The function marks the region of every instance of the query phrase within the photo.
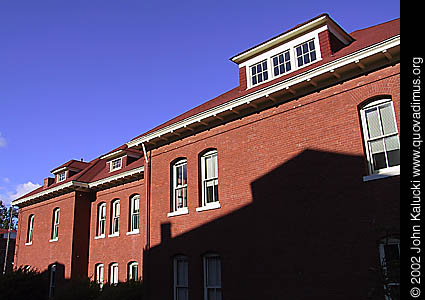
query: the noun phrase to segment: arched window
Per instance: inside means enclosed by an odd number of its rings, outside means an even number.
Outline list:
[[[188,293],[188,261],[187,256],[179,255],[174,257],[173,263],[174,275],[174,300],[189,300]]]
[[[128,264],[128,278],[129,282],[131,280],[137,281],[139,278],[139,274],[138,263],[134,261]]]
[[[140,195],[135,195],[130,198],[130,214],[129,231],[133,233],[135,233],[139,232],[139,217],[140,199]]]
[[[219,203],[218,192],[218,167],[217,150],[211,150],[201,155],[200,160],[200,172],[201,194],[201,209],[197,209],[198,211],[203,209],[214,208],[220,207]]]
[[[101,203],[98,205],[97,214],[97,225],[96,236],[99,237],[104,237],[105,235],[106,216],[106,203]]]
[[[52,221],[52,225],[51,240],[52,241],[58,240],[59,222],[60,213],[60,209],[59,208],[55,208],[53,211]]]
[[[119,274],[118,263],[111,263],[109,266],[109,284],[114,285],[118,284],[119,280]]]
[[[111,235],[119,235],[119,230],[120,210],[120,201],[119,199],[115,199],[112,203],[111,208]]]
[[[400,299],[400,240],[396,238],[386,238],[381,240],[379,246],[379,251],[382,274],[384,279],[384,287],[386,300],[391,300]]]
[[[392,100],[387,98],[373,101],[362,107],[360,112],[362,123],[364,141],[370,174],[383,174],[392,172],[399,168],[400,162],[400,151],[399,138],[394,109]]]
[[[103,287],[104,279],[104,265],[101,263],[97,264],[96,263],[95,270],[95,280],[97,284],[99,284],[100,289],[101,288]]]
[[[33,238],[34,220],[34,216],[33,214],[29,216],[28,220],[27,235],[26,244],[32,244]]]
[[[172,184],[173,188],[172,203],[171,208],[172,206],[172,212],[182,211],[187,210],[187,159],[181,159],[173,164],[172,171],[173,175]]]
[[[216,254],[209,254],[204,256],[204,299],[207,300],[215,299],[220,300],[222,299],[221,282],[221,262],[220,257]]]

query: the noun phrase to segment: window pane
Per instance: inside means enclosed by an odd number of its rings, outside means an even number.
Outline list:
[[[252,78],[252,83],[253,85],[257,84],[257,80],[255,76],[253,77]]]
[[[261,68],[261,64],[258,64],[257,67],[257,73],[259,73],[263,70]]]
[[[251,68],[252,75],[255,75],[256,73],[256,67],[255,66]]]
[[[310,61],[310,59],[309,54],[306,54],[302,57],[304,57],[304,63],[309,63]]]
[[[370,142],[372,155],[373,154],[383,152],[384,152],[384,146],[383,141],[382,139],[378,139],[380,140],[377,140]]]
[[[314,42],[313,40],[309,42],[309,46],[310,50],[314,50],[315,49]]]
[[[263,74],[264,78],[264,80],[268,80],[268,72],[264,72]]]
[[[302,49],[303,53],[307,53],[308,51],[308,44],[306,43],[302,45]]]
[[[390,167],[400,165],[400,151],[398,150],[395,150],[387,152],[388,163],[388,167]]]
[[[394,120],[393,110],[390,103],[388,103],[380,107],[381,119],[384,134],[388,134],[395,133],[396,131],[395,118]]]
[[[278,64],[278,57],[276,56],[274,57],[273,58],[273,66],[279,65]]]
[[[262,68],[263,70],[267,70],[267,61],[264,61],[262,64]]]
[[[260,83],[264,80],[263,79],[262,73],[261,73],[257,75],[258,79],[258,83]]]
[[[184,287],[180,288],[181,287],[177,288],[177,300],[187,300],[188,298],[188,289]]]
[[[216,293],[215,289],[208,289],[208,300],[217,300]]]
[[[302,55],[301,46],[297,46],[299,47],[296,47],[296,51],[297,55],[298,56]]]
[[[367,125],[368,129],[369,138],[373,138],[376,137],[381,136],[381,129],[379,123],[379,119],[378,115],[377,108],[372,108],[374,109],[366,110],[366,113],[365,111]]]
[[[303,65],[303,61],[302,57],[298,57],[297,61],[298,63],[298,65],[299,67]]]
[[[386,163],[385,154],[385,153],[381,152],[383,153],[373,154],[372,156],[374,169],[377,170],[382,169],[387,167]]]
[[[279,60],[279,64],[282,64],[284,60],[283,54],[281,54],[278,56]]]
[[[288,62],[285,64],[286,70],[286,71],[290,71],[291,70],[291,66],[290,62]]]
[[[311,62],[312,61],[316,60],[316,52],[314,51],[310,53]]]
[[[280,74],[279,71],[279,67],[274,67],[274,76],[276,76]]]

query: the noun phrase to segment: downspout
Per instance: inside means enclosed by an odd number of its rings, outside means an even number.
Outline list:
[[[146,193],[146,245],[144,258],[143,265],[145,270],[143,279],[145,287],[144,291],[145,293],[145,297],[148,298],[150,293],[149,292],[149,285],[148,280],[150,267],[149,266],[149,259],[148,259],[150,248],[150,210],[151,178],[150,180],[151,174],[151,150],[149,153],[149,158],[148,158],[145,146],[142,142],[142,146],[145,159],[146,166],[145,171]]]

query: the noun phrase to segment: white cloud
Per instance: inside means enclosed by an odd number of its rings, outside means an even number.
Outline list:
[[[0,133],[0,148],[2,147],[6,147],[7,143],[6,139],[3,137],[1,131]]]
[[[10,179],[6,177],[2,179],[4,180],[3,181],[6,183],[10,183]]]
[[[36,189],[40,187],[42,185],[36,184],[35,184],[29,181],[29,182],[22,184],[17,185],[16,189],[16,193],[10,195],[10,200],[14,200]]]

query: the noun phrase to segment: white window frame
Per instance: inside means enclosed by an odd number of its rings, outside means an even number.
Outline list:
[[[51,299],[54,295],[55,288],[56,284],[56,264],[52,264],[50,268],[50,274],[49,291],[49,299]]]
[[[173,215],[176,215],[180,213],[186,213],[188,212],[187,203],[187,161],[186,159],[182,159],[178,161],[173,165],[173,174],[172,178],[173,181],[172,210]],[[180,168],[182,168],[182,174],[184,174],[183,171],[184,167],[186,167],[186,183],[179,184],[177,179],[177,175],[179,171]],[[183,196],[184,194],[182,207],[178,207],[177,202],[177,193],[182,190]]]
[[[56,208],[53,210],[52,225],[52,229],[51,240],[49,241],[57,241],[58,239],[60,215],[60,208]]]
[[[174,300],[188,300],[189,298],[189,291],[188,262],[188,258],[185,256],[181,255],[174,257],[173,264],[174,282],[173,286],[174,296]],[[178,268],[180,264],[179,263],[179,262],[183,262],[184,268],[183,272],[183,276],[185,276],[185,282],[181,283],[178,282],[178,275],[180,270]],[[188,296],[184,299],[181,299],[178,297],[180,289],[186,290],[186,294]]]
[[[130,227],[130,231],[127,233],[139,233],[140,221],[140,195],[135,195],[130,198],[130,221],[129,219]]]
[[[100,264],[96,264],[95,269],[95,275],[96,283],[100,285],[99,286],[102,290],[104,283],[104,266],[101,262]]]
[[[364,106],[360,110],[361,122],[365,149],[369,175],[362,177],[364,181],[372,180],[400,174],[400,165],[379,169],[375,170],[373,164],[373,160],[371,150],[370,142],[387,138],[393,136],[397,136],[398,145],[400,150],[399,134],[394,106],[394,104],[391,98],[385,98],[379,100],[373,101]],[[366,111],[375,108],[385,105],[386,104],[390,104],[394,120],[395,128],[395,132],[388,134],[383,134],[379,137],[369,138],[368,128],[366,116]],[[386,159],[386,163],[388,164],[386,147],[383,141],[384,152]],[[379,118],[379,123],[382,128],[381,118]]]
[[[201,194],[202,192],[201,199],[201,207],[196,208],[196,211],[200,211],[219,208],[221,207],[220,204],[219,199],[215,199],[215,200],[211,202],[207,202],[207,195],[206,197],[207,190],[207,186],[209,182],[213,182],[212,187],[213,185],[213,197],[215,197],[214,190],[214,186],[217,185],[217,198],[218,196],[219,175],[218,172],[218,154],[217,150],[212,150],[207,152],[201,156]],[[207,174],[206,160],[213,157],[215,157],[216,162],[215,169],[216,176],[212,177],[206,178]]]
[[[111,204],[111,233],[108,237],[119,236],[119,232],[120,214],[120,201],[119,199],[115,199]]]
[[[27,234],[26,241],[25,245],[31,245],[33,240],[34,222],[35,215],[33,214],[29,216],[28,221]]]
[[[221,275],[221,260],[219,255],[215,254],[208,254],[203,257],[204,283],[204,300],[210,300],[208,297],[208,291],[212,289],[216,291],[219,290],[222,298],[222,294]],[[218,259],[219,265],[218,263],[219,268],[217,268],[219,273],[220,282],[216,285],[208,285],[208,271],[209,273],[208,266],[208,259],[212,259],[213,258]],[[216,297],[213,299],[217,299]]]
[[[117,285],[119,282],[119,268],[118,263],[111,263],[109,267],[109,284],[112,285]]]
[[[59,173],[56,176],[57,180],[57,184],[58,183],[65,181],[67,176],[66,175],[66,171],[63,171]]]
[[[109,162],[110,166],[110,172],[118,170],[122,168],[122,157],[121,157],[114,159]],[[114,164],[117,163],[119,162],[119,164],[117,165]]]
[[[128,280],[132,280],[136,281],[139,280],[139,271],[138,262],[134,261],[128,264]],[[135,272],[134,268],[135,270],[136,268],[136,274],[134,274]]]
[[[271,73],[274,79],[275,78],[276,78],[283,75],[288,73],[292,71],[292,60],[291,53],[290,49],[286,49],[288,50],[285,50],[272,56],[271,55],[270,62]],[[278,65],[276,66],[274,66],[274,64],[273,59],[276,57],[278,60]],[[280,67],[281,65],[285,65],[284,66],[285,71],[282,73],[280,73]],[[279,69],[279,74],[275,75],[274,70],[275,67],[278,67]],[[283,63],[280,63],[279,60],[279,56],[282,55],[284,60]],[[289,60],[285,60],[285,55],[287,52],[289,56]],[[288,71],[287,67],[287,63],[289,63],[289,65],[290,67]]]
[[[388,245],[397,245],[398,247],[399,253],[400,255],[400,240],[395,238],[388,238],[381,240],[381,241],[379,245],[379,250],[380,262],[383,274],[382,274],[385,278],[387,270],[386,263],[385,246]],[[385,290],[390,286],[399,286],[401,282],[391,282],[393,283],[388,283],[384,286],[384,290]],[[385,296],[386,300],[392,300],[390,296],[385,293]]]
[[[96,236],[97,238],[101,238],[105,237],[106,229],[106,204],[105,202],[98,204],[97,215],[97,225]]]
[[[259,85],[270,80],[269,67],[269,59],[264,59],[249,66],[250,80],[251,87],[252,86],[254,86]],[[260,65],[261,65],[261,72],[256,71],[256,72],[257,73],[253,74],[252,69],[254,66],[257,70],[257,66]],[[259,83],[258,79],[260,73],[261,75],[262,79]],[[253,83],[253,81],[254,75],[255,77],[257,82],[255,83]],[[264,74],[267,74],[267,79],[264,79]],[[263,65],[265,62],[266,66],[265,71]]]
[[[296,68],[299,69],[303,68],[314,63],[318,61],[318,50],[315,39],[313,38],[314,39],[309,39],[301,43],[294,46],[293,49],[294,56],[294,60],[296,64]],[[299,67],[298,61],[298,57],[299,57],[296,50],[299,47],[301,47],[301,51],[303,52],[302,47],[304,44],[307,44],[309,48],[309,51],[306,53],[302,53],[301,55],[303,62],[304,63],[300,66]],[[314,52],[310,50],[310,42],[313,42],[314,48],[315,58],[314,60],[307,63],[304,62],[304,55],[309,54],[309,59],[311,59],[310,54],[312,52]]]

